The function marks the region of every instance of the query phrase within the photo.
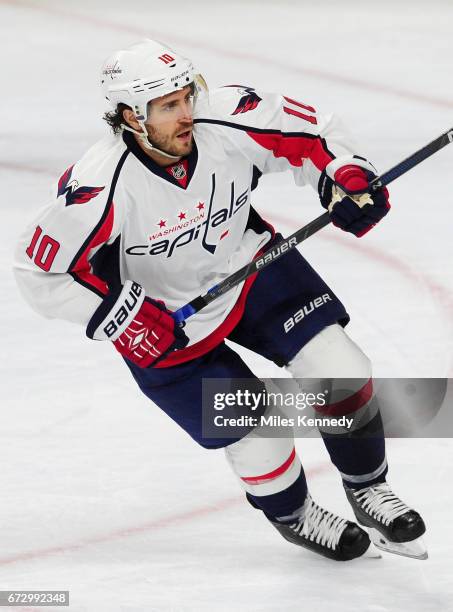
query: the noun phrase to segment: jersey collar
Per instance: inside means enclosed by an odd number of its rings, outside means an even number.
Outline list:
[[[188,188],[197,164],[198,156],[198,152],[195,140],[194,141],[192,150],[190,154],[182,159],[186,159],[188,163],[187,170],[187,182],[185,187],[165,169],[165,167],[160,166],[145,153],[138,144],[133,134],[127,131],[123,131],[122,137],[127,147],[138,160],[152,172],[170,183],[184,190]]]

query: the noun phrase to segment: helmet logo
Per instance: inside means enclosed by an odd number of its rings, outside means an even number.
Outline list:
[[[175,57],[174,59],[170,54],[166,53],[164,54],[158,58],[166,64],[168,64],[175,61]]]
[[[120,69],[118,65],[118,61],[116,61],[115,64],[111,65],[112,64],[105,66],[105,67],[102,73],[106,77],[110,76],[112,80],[113,79],[115,75],[122,74],[122,70]]]

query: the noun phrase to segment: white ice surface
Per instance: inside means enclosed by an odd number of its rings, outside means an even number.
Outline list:
[[[278,91],[340,114],[353,130],[362,150],[383,171],[452,125],[453,4],[449,2],[289,1],[172,2],[64,1],[2,0],[0,4],[1,94],[0,176],[2,193],[0,259],[2,290],[0,297],[2,424],[0,432],[0,589],[70,589],[73,611],[294,611],[298,610],[390,612],[411,610],[421,612],[453,609],[451,502],[451,440],[391,440],[388,444],[391,483],[399,494],[423,514],[428,526],[429,561],[419,562],[387,555],[382,559],[335,564],[285,543],[260,515],[246,505],[221,453],[201,450],[138,391],[110,345],[86,341],[83,331],[66,323],[39,319],[20,299],[10,271],[13,245],[24,223],[46,198],[50,179],[56,177],[106,131],[98,116],[105,110],[97,88],[99,64],[111,51],[146,35],[164,40],[190,55],[211,85],[241,83]],[[371,357],[376,376],[441,377],[452,375],[453,268],[452,148],[437,154],[391,186],[393,210],[380,227],[359,241],[328,227],[303,245],[303,253],[344,301],[352,317],[349,332]],[[289,174],[263,178],[254,203],[285,234],[321,213],[315,193],[295,188]],[[352,519],[339,479],[319,440],[297,442],[316,499]],[[259,375],[286,375],[266,361],[242,352]]]

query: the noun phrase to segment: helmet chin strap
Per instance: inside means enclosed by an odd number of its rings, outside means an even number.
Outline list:
[[[143,146],[147,149],[155,152],[169,159],[176,161],[181,159],[182,155],[176,156],[170,154],[158,148],[152,144],[149,140],[144,122],[145,121],[137,120],[143,130],[140,132],[127,125],[123,124],[123,129],[131,132],[138,137]]]

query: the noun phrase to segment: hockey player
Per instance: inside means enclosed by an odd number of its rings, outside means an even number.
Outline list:
[[[43,317],[68,319],[85,327],[89,339],[110,341],[123,358],[141,390],[203,447],[223,449],[251,504],[261,511],[286,539],[336,560],[349,560],[363,555],[371,542],[365,529],[320,507],[310,496],[292,436],[270,437],[265,426],[250,427],[240,439],[204,437],[202,431],[201,378],[248,379],[260,383],[236,352],[224,343],[227,338],[284,367],[296,378],[352,378],[358,382],[351,395],[329,408],[359,417],[369,408],[372,394],[370,361],[343,330],[349,319],[342,303],[296,249],[215,301],[188,321],[184,329],[176,325],[170,313],[249,261],[280,238],[251,206],[251,192],[262,174],[290,169],[297,185],[312,185],[337,227],[361,237],[385,216],[390,208],[387,189],[349,198],[341,188],[364,191],[376,173],[372,165],[353,151],[337,119],[319,115],[313,107],[285,96],[265,93],[243,86],[228,86],[208,93],[203,80],[190,61],[159,42],[146,40],[114,54],[104,64],[101,78],[103,91],[113,110],[104,117],[114,131],[63,173],[55,188],[55,199],[29,224],[18,245],[15,261],[16,280],[25,298]],[[387,465],[380,413],[371,411],[371,418],[348,437],[323,434],[325,445],[339,473],[358,522],[369,529],[375,544],[392,552],[425,559],[426,553],[418,539],[426,529],[420,516],[395,496],[386,482]],[[305,307],[304,318],[293,316]]]

